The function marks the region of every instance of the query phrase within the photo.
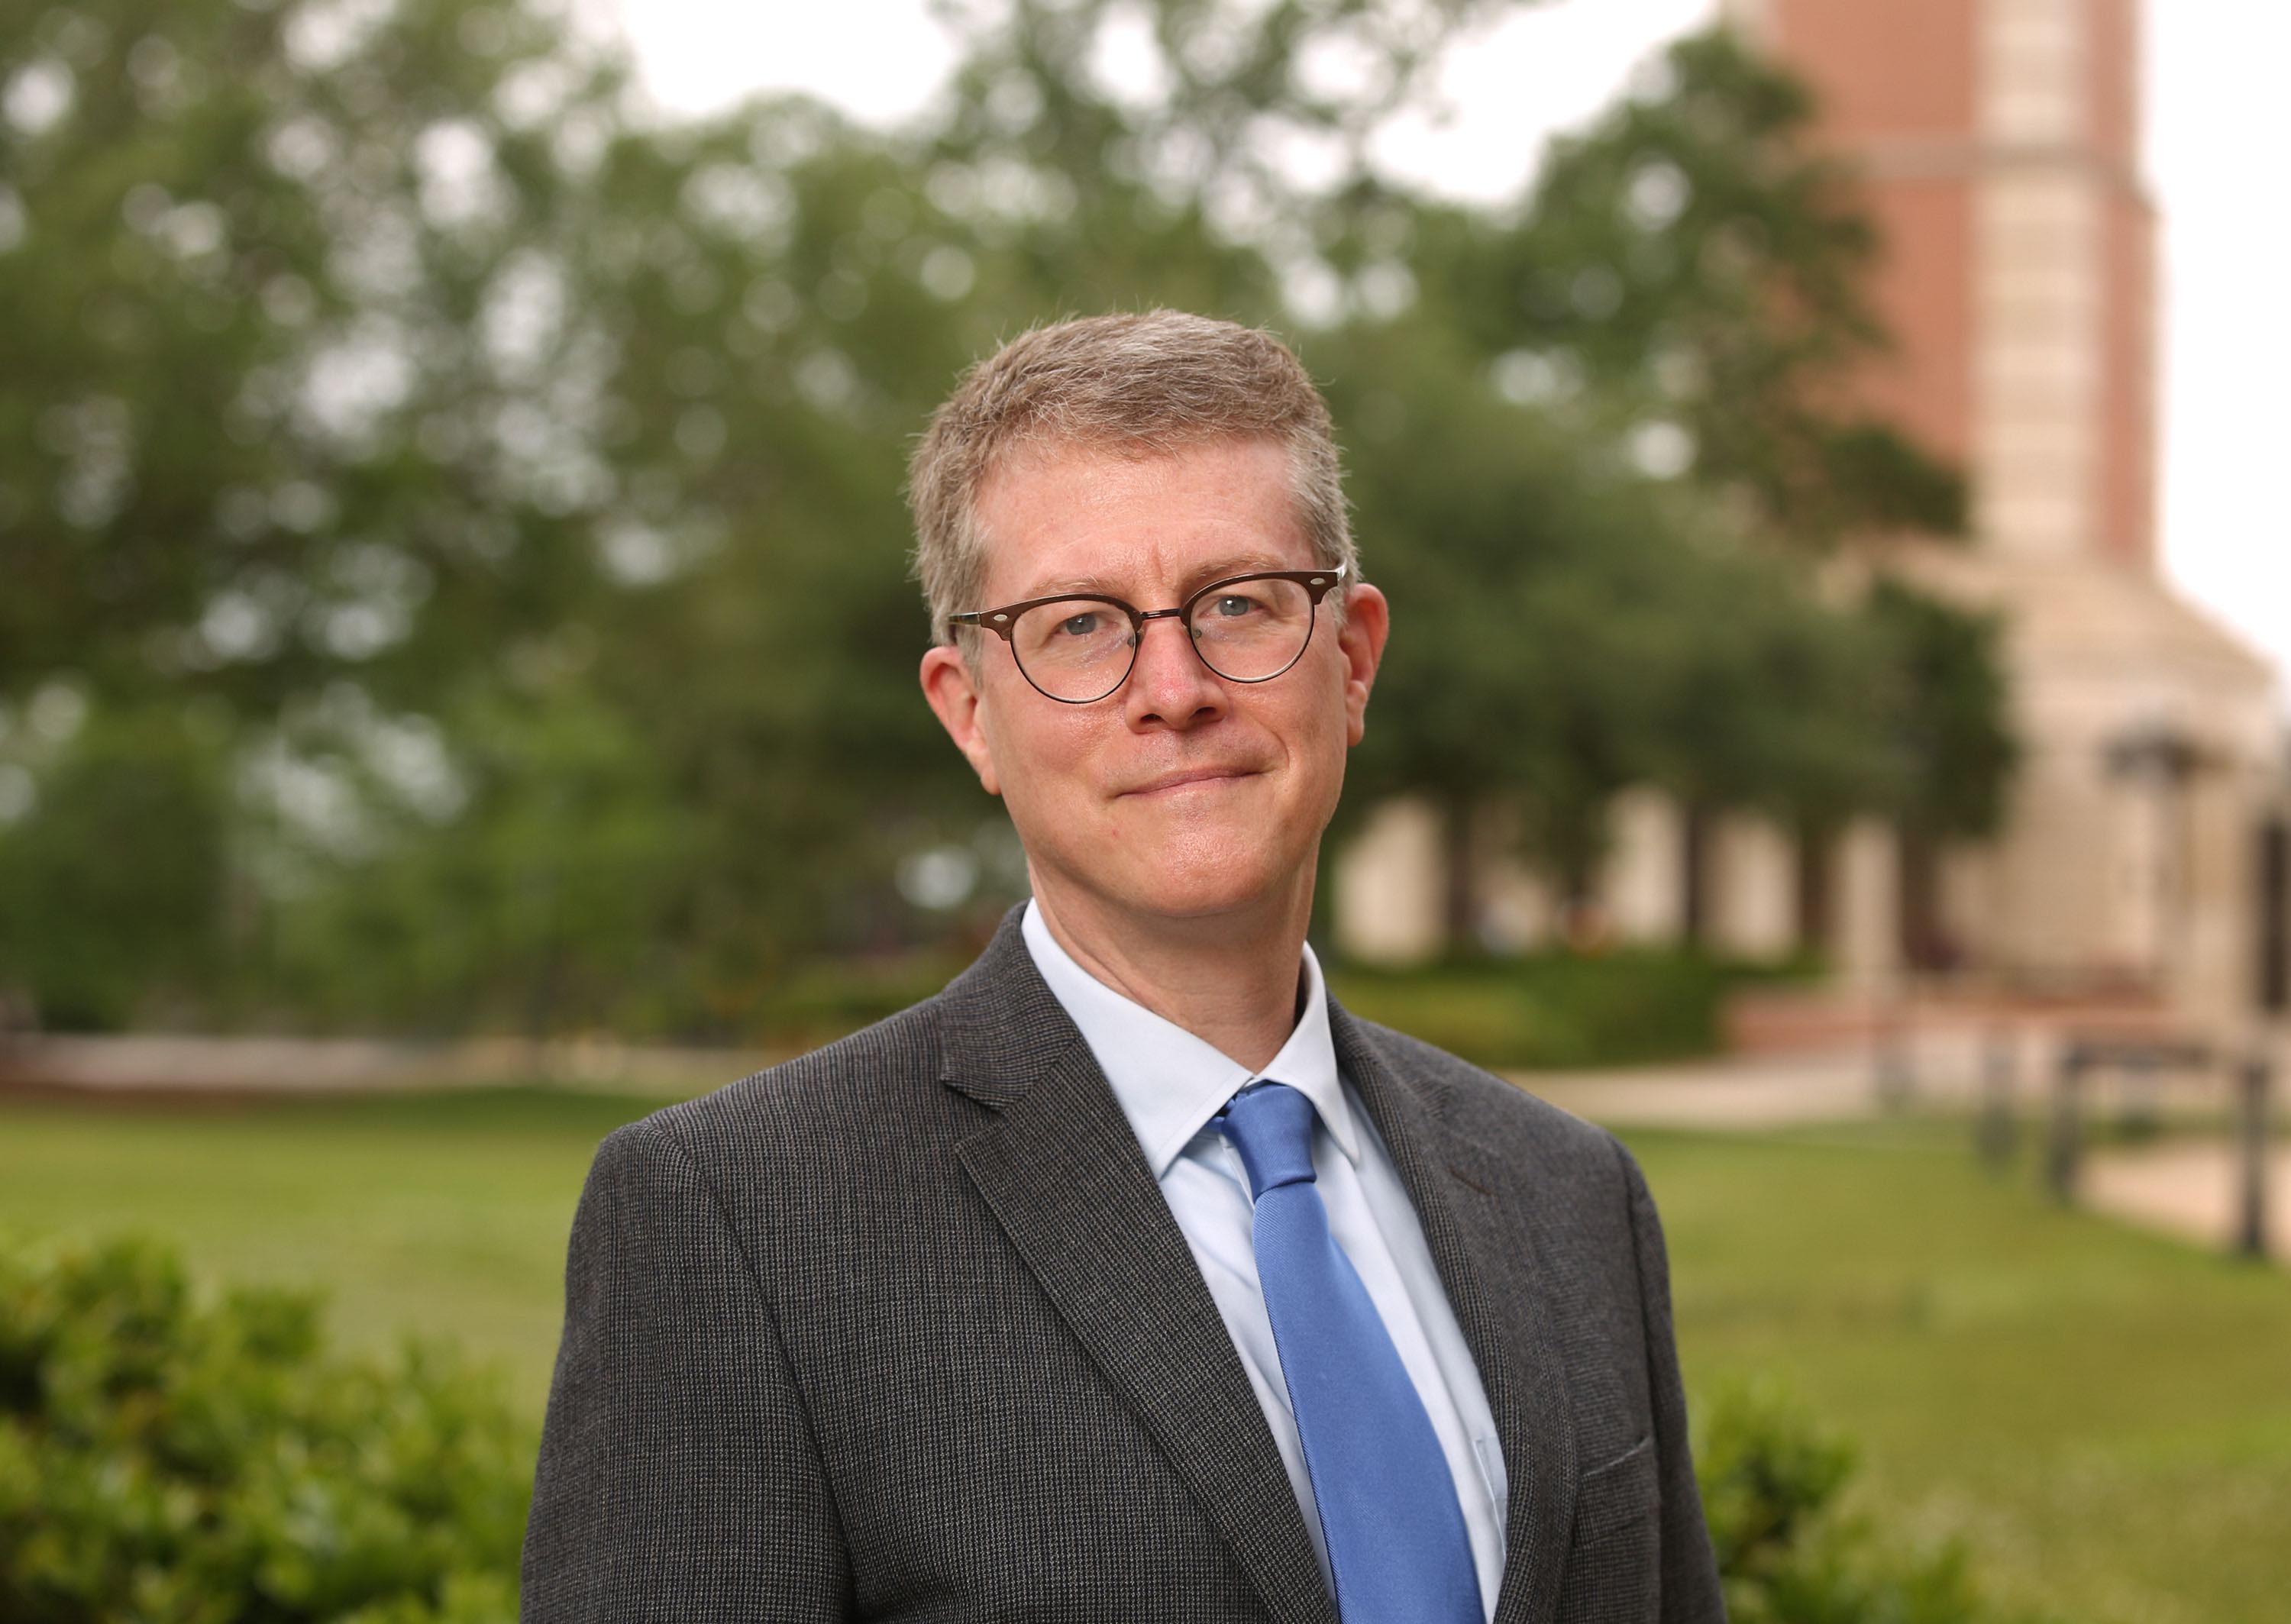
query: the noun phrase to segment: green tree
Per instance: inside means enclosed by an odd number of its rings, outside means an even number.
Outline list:
[[[77,0],[68,6],[11,8],[0,22],[0,67],[12,129],[0,149],[0,301],[11,312],[0,345],[0,530],[12,589],[0,598],[0,695],[21,695],[57,672],[75,671],[99,709],[149,696],[208,696],[264,720],[285,697],[347,674],[397,703],[415,701],[463,651],[550,627],[591,576],[588,529],[601,478],[564,390],[569,338],[535,316],[580,184],[576,132],[610,112],[614,76],[579,54],[543,12],[478,0],[421,0],[374,10],[208,0]]]
[[[225,953],[185,954],[183,942],[221,947],[245,935],[189,914],[250,900],[224,873],[240,768],[275,740],[285,712],[347,682],[390,714],[430,705],[465,673],[553,631],[598,589],[593,530],[604,473],[583,436],[571,336],[535,313],[550,303],[546,263],[576,226],[583,130],[612,116],[616,80],[539,9],[478,0],[416,0],[376,9],[221,1],[78,0],[0,15],[6,137],[0,149],[0,712],[62,692],[90,709],[86,747],[51,757],[28,821],[0,822],[0,867],[17,875],[4,975],[57,1022],[122,1021],[162,989],[214,993]],[[124,819],[151,837],[108,841],[97,863],[73,854]],[[169,740],[194,732],[207,757],[195,784]]]
[[[1882,576],[1870,591],[1862,617],[1887,652],[1892,680],[1881,712],[1885,735],[1902,763],[1900,792],[1889,803],[1899,829],[1904,944],[1912,964],[1943,969],[1957,951],[1943,934],[1937,906],[1939,853],[1949,843],[1994,835],[2004,817],[2006,793],[2021,753],[2007,718],[2009,698],[1998,647],[2002,628],[1994,618],[1973,615]]]
[[[249,1017],[733,1031],[805,954],[901,945],[942,929],[893,883],[902,857],[934,842],[977,847],[998,819],[913,693],[925,622],[904,573],[905,447],[962,366],[1013,330],[1079,309],[1167,302],[1283,327],[1328,379],[1349,438],[1369,560],[1403,617],[1362,784],[1521,797],[1537,850],[1572,877],[1589,872],[1608,796],[1636,781],[1727,804],[1854,808],[1883,800],[1914,734],[1868,697],[1891,691],[1851,628],[1745,538],[1820,539],[1894,509],[1817,505],[1856,430],[1823,391],[1867,342],[1852,294],[1860,239],[1789,146],[1803,117],[1778,80],[1715,44],[1679,56],[1675,90],[1618,111],[1520,212],[1465,210],[1379,182],[1363,155],[1446,43],[1505,0],[993,3],[947,8],[968,55],[938,123],[887,135],[795,97],[666,125],[631,117],[618,69],[536,0],[412,0],[347,10],[301,0],[76,0],[0,23],[10,142],[0,149],[0,293],[21,316],[0,337],[0,720],[56,691],[87,702],[89,737],[196,736],[206,767],[167,778],[210,879],[183,890],[145,841],[117,861],[119,906],[87,909],[85,940],[0,923],[1,977],[73,1019],[133,1019],[139,988]],[[68,756],[42,747],[1,760],[0,868],[64,912],[94,871],[61,858]],[[1648,240],[1716,275],[1670,275],[1601,318],[1527,298],[1555,266],[1584,274]],[[1616,221],[1662,155],[1701,166],[1673,220]],[[1726,449],[1728,390],[1782,450]],[[103,985],[39,961],[110,959]],[[1097,67],[1118,45],[1144,76],[1112,84]],[[1271,153],[1320,157],[1310,182]]]
[[[664,911],[694,819],[672,801],[656,761],[627,718],[598,702],[583,671],[534,674],[525,688],[479,691],[443,707],[441,722],[426,728],[378,717],[344,695],[304,710],[259,768],[285,781],[261,784],[266,802],[308,808],[299,816],[279,816],[260,841],[270,901],[247,958],[260,966],[261,1003],[248,1014],[341,1026],[375,1025],[441,1033],[493,1027],[536,1035],[615,1025],[639,1031],[675,1025],[681,1009],[660,1008],[657,988],[675,985],[683,947]]]
[[[1869,281],[1883,247],[1853,189],[1852,170],[1812,141],[1814,100],[1805,85],[1720,28],[1671,46],[1642,93],[1626,97],[1583,134],[1558,141],[1512,230],[1493,234],[1454,270],[1472,296],[1460,301],[1487,349],[1509,355],[1514,372],[1556,395],[1593,382],[1628,415],[1643,456],[1721,490],[1743,505],[1754,532],[1793,551],[1820,554],[1848,538],[1899,531],[1957,535],[1966,522],[1963,478],[1853,399],[1854,374],[1885,354],[1890,342],[1869,301]]]
[[[208,713],[150,707],[86,714],[71,689],[50,688],[43,708],[64,711],[70,731],[46,747],[0,740],[0,757],[28,783],[28,759],[39,764],[37,795],[0,837],[0,990],[14,984],[52,1027],[97,1029],[120,1026],[156,1002],[182,1007],[204,989],[205,966],[221,945],[230,836],[223,730]]]
[[[1596,831],[1604,796],[1632,779],[1668,788],[1685,806],[1688,931],[1697,928],[1706,836],[1718,810],[1754,807],[1802,830],[1810,882],[1834,830],[1856,812],[1883,812],[1910,831],[1913,853],[1990,828],[2011,768],[1993,632],[1977,619],[1891,582],[1869,600],[1810,614],[1804,588],[1719,552],[1764,551],[1803,566],[1846,544],[1909,531],[1950,536],[1965,523],[1963,478],[1855,401],[1853,379],[1886,349],[1867,287],[1880,246],[1853,194],[1851,173],[1810,142],[1813,102],[1804,86],[1721,30],[1682,40],[1643,85],[1580,136],[1559,142],[1532,190],[1507,214],[1433,208],[1387,197],[1353,216],[1390,239],[1408,240],[1419,295],[1483,363],[1499,392],[1623,453],[1651,477],[1699,488],[1719,505],[1682,523],[1702,544],[1681,552],[1644,538],[1628,543],[1665,583],[1633,601],[1676,603],[1678,611],[1625,656],[1638,705],[1604,704],[1564,770],[1547,751],[1531,776],[1577,831]],[[1500,670],[1461,708],[1478,714],[1518,713],[1526,699],[1502,703]],[[1595,693],[1616,661],[1571,661],[1567,681]],[[1565,873],[1589,851],[1581,836],[1546,846]],[[1801,923],[1818,936],[1821,902],[1811,882]]]
[[[1469,940],[1468,824],[1491,797],[1519,808],[1529,849],[1573,896],[1585,893],[1604,849],[1607,806],[1633,784],[1663,784],[1686,800],[1781,809],[1813,795],[1865,803],[1883,793],[1890,760],[1871,724],[1882,672],[1849,620],[1815,599],[1797,571],[1742,544],[1695,487],[1650,480],[1566,417],[1510,404],[1429,313],[1355,336],[1330,382],[1345,419],[1364,425],[1352,444],[1361,528],[1374,574],[1401,607],[1355,789],[1428,793],[1443,808],[1450,828],[1451,933]]]

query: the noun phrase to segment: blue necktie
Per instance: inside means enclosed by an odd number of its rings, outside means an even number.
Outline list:
[[[1358,1274],[1331,1237],[1311,1156],[1315,1110],[1306,1097],[1283,1083],[1262,1082],[1245,1089],[1213,1120],[1243,1159],[1254,1201],[1253,1244],[1263,1292],[1321,1520],[1342,1624],[1482,1624],[1483,1616],[1473,1556],[1452,1477],[1425,1407]]]

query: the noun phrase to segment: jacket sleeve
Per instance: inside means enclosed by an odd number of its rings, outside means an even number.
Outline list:
[[[1635,1159],[1618,1146],[1628,1185],[1638,1273],[1660,1492],[1660,1618],[1664,1624],[1724,1624],[1725,1615],[1716,1562],[1693,1468],[1688,1436],[1686,1409],[1675,1339],[1666,1249],[1657,1210]]]
[[[566,1322],[549,1403],[523,1556],[521,1618],[525,1624],[633,1624],[651,1620],[840,1620],[853,1615],[851,1572],[828,1480],[764,1291],[703,1173],[668,1130],[650,1121],[618,1130],[599,1149],[575,1218],[567,1262]]]

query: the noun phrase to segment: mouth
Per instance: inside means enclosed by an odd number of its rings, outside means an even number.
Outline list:
[[[1202,767],[1167,774],[1122,792],[1121,798],[1161,796],[1184,791],[1237,782],[1255,776],[1258,769],[1234,767]]]

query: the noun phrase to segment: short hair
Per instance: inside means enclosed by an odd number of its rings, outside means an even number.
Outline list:
[[[1074,318],[1029,331],[969,368],[933,418],[910,461],[909,500],[916,529],[914,565],[930,615],[934,641],[975,649],[975,628],[950,626],[949,615],[977,609],[986,574],[985,542],[975,516],[979,492],[999,466],[1021,447],[1065,446],[1143,457],[1173,453],[1208,442],[1260,437],[1282,443],[1289,452],[1296,512],[1317,566],[1358,569],[1341,484],[1341,465],[1326,404],[1296,356],[1280,340],[1259,329],[1170,310]],[[1341,617],[1341,593],[1330,606]]]

